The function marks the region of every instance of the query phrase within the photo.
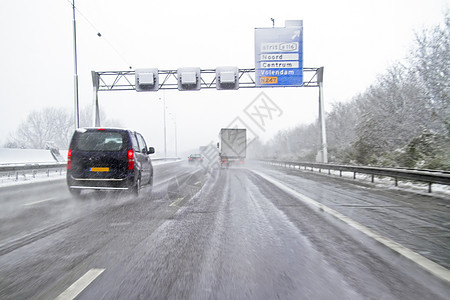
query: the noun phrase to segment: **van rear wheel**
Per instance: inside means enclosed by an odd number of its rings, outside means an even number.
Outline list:
[[[149,192],[151,192],[153,188],[153,174],[150,178],[148,186],[149,186]]]
[[[81,194],[81,190],[77,189],[74,189],[70,188],[69,189],[70,194],[74,197],[79,198]]]
[[[141,186],[141,179],[139,176],[138,179],[137,179],[135,184],[132,188],[131,190],[131,194],[136,197],[138,197],[140,192]]]

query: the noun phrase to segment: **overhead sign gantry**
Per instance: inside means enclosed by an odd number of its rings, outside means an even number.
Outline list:
[[[91,71],[95,92],[102,91],[125,91],[129,90],[144,91],[156,91],[160,89],[164,89],[193,90],[189,89],[178,88],[181,81],[179,69],[171,70],[159,70],[154,68],[152,69],[139,69],[128,71]],[[200,73],[198,78],[200,85],[200,89],[228,89],[251,88],[262,87],[257,85],[255,75],[256,71],[254,68],[242,69],[235,67],[218,67],[215,69],[200,69]],[[303,82],[301,87],[319,87],[318,75],[322,68],[303,68]],[[219,72],[225,68],[234,68],[233,75],[228,72]],[[278,87],[270,85],[265,87]]]
[[[92,71],[92,75],[94,91],[94,126],[100,126],[98,96],[98,91],[114,91],[135,90],[139,92],[152,91],[157,91],[161,89],[177,89],[181,91],[191,91],[214,88],[220,90],[235,90],[242,88],[287,87],[319,87],[319,117],[322,131],[322,162],[327,162],[327,149],[322,88],[323,84],[323,67],[317,68],[303,68],[303,21],[286,21],[286,26],[281,28],[255,28],[255,68],[243,69],[233,66],[218,67],[214,69],[186,68],[179,68],[175,70],[160,70],[156,68],[145,68],[132,71],[112,71],[98,72]]]

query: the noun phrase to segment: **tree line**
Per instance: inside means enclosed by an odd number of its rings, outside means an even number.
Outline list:
[[[412,50],[405,60],[396,63],[383,74],[365,91],[347,102],[334,104],[331,110],[326,116],[329,161],[333,163],[367,165],[390,167],[424,168],[450,170],[450,17],[447,13],[442,24],[416,34],[416,38]],[[315,123],[307,125],[301,125],[291,130],[280,131],[267,143],[255,142],[260,158],[272,158],[302,161],[315,161],[316,156],[321,147],[319,123]]]
[[[56,148],[61,149],[68,149],[69,144],[74,131],[74,117],[72,113],[62,108],[47,107],[40,110],[32,111],[25,120],[21,122],[17,129],[9,135],[4,147],[9,148],[42,149]],[[92,108],[86,107],[80,110],[80,127],[87,127],[92,125]],[[110,120],[106,118],[104,114],[101,114],[102,123],[106,126],[114,126],[121,127],[120,121],[115,120]]]

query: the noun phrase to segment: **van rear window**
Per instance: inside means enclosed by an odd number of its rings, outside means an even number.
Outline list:
[[[119,132],[95,131],[89,131],[82,133],[78,133],[73,148],[78,150],[87,151],[119,151],[123,149],[124,145],[124,135]]]

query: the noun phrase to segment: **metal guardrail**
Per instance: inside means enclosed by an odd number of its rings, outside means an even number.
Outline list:
[[[65,163],[42,163],[22,164],[18,164],[0,165],[0,172],[22,171],[33,170],[52,169],[65,168],[68,164],[64,162]]]
[[[16,164],[0,165],[0,171],[1,177],[6,176],[13,179],[18,180],[20,176],[27,177],[25,176],[30,175],[34,178],[40,172],[44,171],[49,178],[51,172],[59,172],[61,176],[63,172],[66,169],[67,163],[56,162],[54,163],[43,163],[21,164]]]
[[[304,168],[306,171],[309,167],[311,170],[318,169],[320,173],[323,170],[328,170],[328,174],[331,174],[331,170],[338,171],[340,176],[342,176],[342,172],[353,172],[353,178],[356,179],[356,173],[371,175],[371,182],[375,182],[375,176],[394,178],[396,187],[398,184],[398,180],[408,180],[428,183],[428,192],[432,193],[432,184],[437,184],[450,185],[450,172],[443,171],[425,170],[416,169],[386,168],[359,166],[338,165],[315,163],[307,163],[283,161],[271,160],[260,160],[263,162],[273,165],[277,165],[289,168],[294,167]]]
[[[60,176],[64,172],[67,166],[66,162],[57,162],[53,163],[46,163],[14,164],[0,165],[0,178],[5,177],[18,181],[20,176],[26,177],[30,176],[34,179],[38,173],[44,171],[48,178],[52,172],[59,172]],[[152,161],[175,161],[181,159],[177,157],[169,157],[167,158],[153,158]]]
[[[181,158],[177,157],[168,157],[164,158],[153,158],[150,160],[155,161],[174,161],[181,160]]]

